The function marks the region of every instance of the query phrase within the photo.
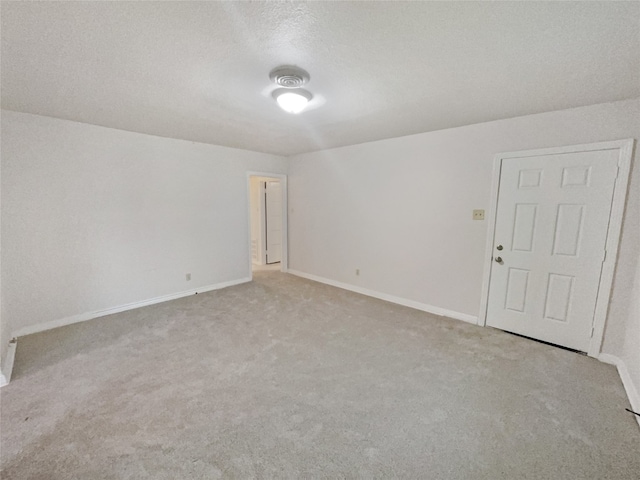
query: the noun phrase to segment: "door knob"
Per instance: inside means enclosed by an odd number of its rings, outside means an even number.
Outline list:
[[[497,256],[499,257],[495,257],[495,261],[498,263],[502,263],[502,261],[503,261],[501,257]]]
[[[501,245],[499,245],[495,248],[499,251],[503,250],[503,246]]]

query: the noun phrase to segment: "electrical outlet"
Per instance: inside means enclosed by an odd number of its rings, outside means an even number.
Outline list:
[[[360,275],[360,271],[361,270],[357,269],[355,271],[356,276],[359,276]]]
[[[186,273],[186,281],[190,281],[191,279],[191,273]]]
[[[476,209],[478,210],[473,210],[473,220],[484,220],[484,216],[485,212],[483,209]]]

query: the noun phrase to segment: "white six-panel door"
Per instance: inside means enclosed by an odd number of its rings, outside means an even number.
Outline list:
[[[604,150],[573,152],[504,159],[501,166],[486,321],[491,326],[581,351],[587,351],[592,334],[594,313],[607,240],[609,221],[618,169],[619,150]]]

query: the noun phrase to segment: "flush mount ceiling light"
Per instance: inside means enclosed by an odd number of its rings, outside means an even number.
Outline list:
[[[302,111],[313,97],[310,92],[300,87],[310,80],[309,74],[304,70],[298,67],[292,66],[281,66],[271,71],[269,76],[272,81],[281,87],[272,92],[273,97],[281,108],[287,112],[296,114]]]
[[[287,112],[296,114],[301,112],[312,98],[312,94],[306,90],[298,88],[294,89],[280,88],[273,91],[272,95],[280,107]]]

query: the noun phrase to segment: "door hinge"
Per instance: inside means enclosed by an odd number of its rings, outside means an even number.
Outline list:
[[[593,338],[594,333],[595,329],[595,325],[592,324],[591,332],[590,337],[591,338]]]
[[[607,261],[606,260],[607,255],[607,251],[605,248],[603,255],[602,263],[603,262]]]

